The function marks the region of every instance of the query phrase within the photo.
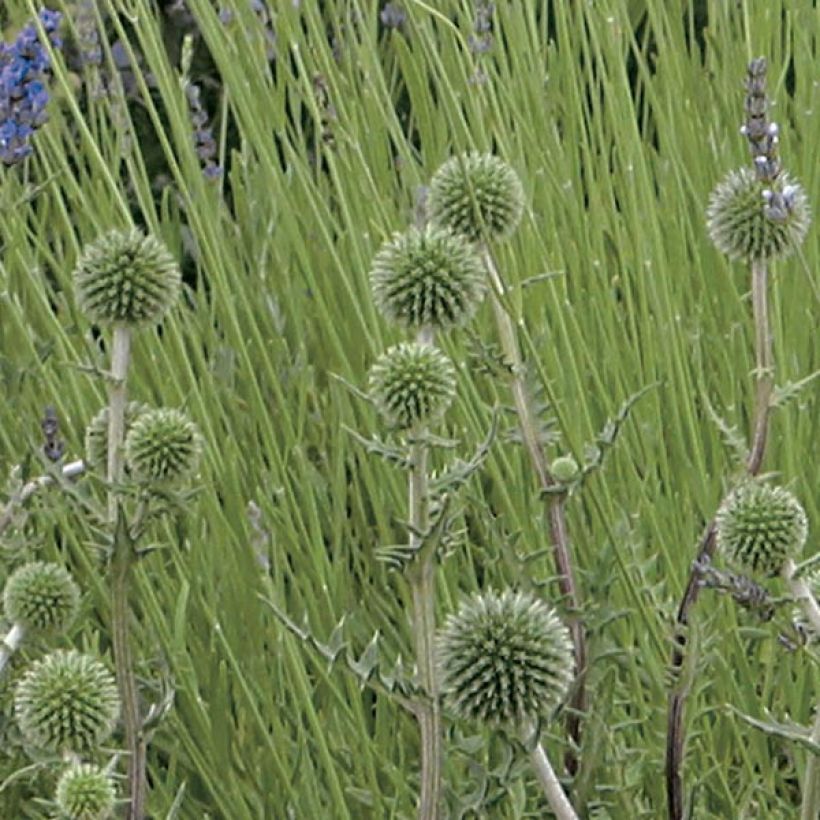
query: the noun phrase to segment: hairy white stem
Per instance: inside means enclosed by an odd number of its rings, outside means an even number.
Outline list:
[[[14,652],[18,649],[22,642],[25,634],[25,630],[23,626],[19,624],[14,624],[0,644],[0,673],[2,673],[10,658]]]
[[[552,810],[558,820],[579,820],[578,816],[559,781],[542,745],[539,741],[529,754],[534,770],[543,789]],[[521,733],[522,740],[525,744],[530,740],[534,729],[530,724],[523,726]]]

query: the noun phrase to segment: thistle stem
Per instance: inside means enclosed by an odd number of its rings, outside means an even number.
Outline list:
[[[419,681],[426,696],[425,702],[417,703],[415,709],[420,728],[421,748],[420,800],[418,814],[419,820],[435,820],[439,817],[442,771],[442,730],[441,711],[435,661],[435,613],[436,587],[434,550],[425,544],[423,535],[429,527],[428,446],[423,440],[426,430],[422,428],[412,431],[416,439],[411,445],[410,460],[411,465],[408,487],[408,500],[410,529],[409,544],[416,557],[408,573],[413,602],[413,635]],[[418,334],[419,343],[432,344],[432,332],[426,329]]]
[[[550,806],[557,820],[578,820],[578,816],[559,781],[540,741],[538,741],[530,753],[531,762],[537,777],[543,789]],[[533,727],[525,724],[521,733],[522,740],[526,745],[533,732]]]
[[[553,556],[561,594],[570,613],[567,623],[572,638],[576,673],[576,678],[567,719],[567,728],[570,737],[576,747],[580,745],[581,735],[580,718],[587,706],[585,683],[587,660],[585,628],[579,616],[581,609],[580,597],[575,579],[564,505],[565,498],[562,494],[548,493],[546,499]],[[485,247],[483,257],[491,286],[491,300],[502,351],[512,371],[511,389],[524,445],[542,491],[556,486],[556,481],[550,473],[544,451],[538,436],[533,400],[525,380],[523,362],[513,320],[501,301],[506,289],[489,251]],[[569,750],[565,761],[568,771],[573,775],[578,769],[574,752]]]
[[[131,329],[124,326],[115,326],[113,332],[109,410],[107,476],[109,485],[108,496],[108,517],[113,540],[111,604],[112,618],[112,641],[118,689],[121,701],[126,750],[128,754],[128,794],[130,798],[127,814],[128,820],[143,820],[146,782],[145,763],[145,748],[142,742],[138,691],[130,642],[130,624],[131,612],[129,603],[130,573],[134,558],[130,541],[119,532],[119,486],[123,477],[123,448],[127,373],[130,360]]]
[[[750,260],[753,316],[755,331],[755,376],[756,380],[755,403],[752,432],[752,442],[746,464],[747,473],[751,478],[759,474],[766,451],[774,377],[774,364],[768,306],[768,267],[764,260]],[[683,724],[686,700],[689,689],[688,683],[681,681],[670,693],[667,721],[666,775],[669,820],[682,820],[684,816],[682,773],[685,740]],[[671,666],[674,675],[678,676],[685,661],[686,640],[685,632],[689,621],[689,614],[698,597],[700,577],[696,568],[714,554],[716,546],[716,523],[714,517],[708,525],[699,543],[697,557],[692,569],[678,610]]]
[[[0,644],[0,673],[2,673],[10,658],[19,647],[24,639],[25,630],[23,626],[19,624],[14,624]]]

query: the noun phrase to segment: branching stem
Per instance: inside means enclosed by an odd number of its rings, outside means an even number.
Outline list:
[[[573,562],[564,506],[565,495],[548,492],[545,496],[553,555],[560,592],[570,613],[567,622],[573,642],[576,678],[567,719],[568,733],[574,745],[579,747],[581,738],[580,716],[586,711],[587,704],[585,682],[587,667],[587,658],[585,628],[580,616],[581,610],[580,597],[574,575]],[[556,482],[550,473],[543,447],[539,438],[533,400],[526,382],[523,362],[514,322],[502,301],[506,289],[489,251],[484,248],[483,257],[491,285],[491,300],[502,351],[512,371],[511,389],[524,445],[542,490],[556,486]],[[566,758],[566,764],[571,775],[577,771],[577,761],[571,749]]]
[[[550,806],[557,820],[578,820],[578,816],[558,779],[542,745],[539,740],[530,753],[530,759],[537,777],[543,789]],[[533,727],[528,725],[523,727],[521,734],[522,740],[525,744],[530,741],[533,731]]]

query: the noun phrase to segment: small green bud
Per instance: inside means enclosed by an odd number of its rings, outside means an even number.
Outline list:
[[[440,417],[450,404],[455,393],[455,370],[450,360],[437,348],[431,345],[412,342],[400,344],[391,348],[376,361],[370,372],[369,391],[378,408],[389,424],[400,430],[407,430],[421,424],[426,424]]]
[[[491,592],[474,595],[462,605],[457,613],[448,616],[436,639],[441,676],[441,687],[446,703],[460,716],[494,725],[519,723],[547,715],[564,700],[573,679],[574,656],[569,632],[553,609],[529,593],[508,590],[498,594]]]
[[[385,317],[410,330],[416,330],[428,326],[435,329],[445,329],[466,323],[475,313],[485,293],[485,273],[482,262],[473,247],[462,238],[448,231],[427,226],[423,231],[413,227],[402,234],[397,234],[382,246],[374,258],[370,278],[374,302]]]
[[[767,260],[786,257],[803,242],[811,220],[810,207],[804,189],[784,172],[777,178],[778,198],[782,201],[775,214],[767,203],[772,197],[771,184],[760,180],[751,168],[744,167],[739,170],[730,172],[712,192],[706,212],[708,233],[714,244],[731,259],[744,261]]]
[[[28,563],[20,567],[8,578],[3,592],[5,618],[12,624],[18,624],[26,629],[41,632],[60,632],[68,627],[76,615],[79,606],[80,592],[70,573],[63,567],[57,564],[37,561]]]
[[[119,714],[120,703],[114,678],[105,666],[93,657],[74,651],[57,650],[34,663],[26,672],[16,686],[14,698],[15,715],[22,734],[28,743],[48,751],[61,753],[70,752],[79,753],[96,748],[110,736]]]
[[[431,180],[428,201],[431,220],[435,224],[446,227],[473,242],[505,239],[514,232],[522,217],[524,206],[524,193],[519,177],[510,165],[496,155],[473,153],[450,158],[436,172]]]
[[[808,525],[804,510],[792,494],[781,488],[758,482],[749,482],[740,486],[727,497],[716,515],[717,547],[732,561],[751,572],[766,576],[776,575],[781,571],[787,559],[797,557],[802,549],[807,537]]]
[[[558,481],[564,483],[573,481],[579,475],[579,466],[575,459],[571,456],[567,455],[556,458],[551,464],[549,469],[552,476]]]
[[[85,432],[85,456],[89,468],[105,470],[107,464],[109,414],[109,406],[104,406],[90,421]],[[138,416],[150,407],[146,404],[136,401],[131,401],[126,404],[124,418],[126,434]]]
[[[78,305],[90,321],[104,326],[116,324],[138,326],[156,323],[170,310],[179,296],[181,277],[178,266],[163,243],[152,236],[147,236],[137,229],[126,231],[112,231],[85,247],[73,275]]]
[[[112,776],[105,770],[95,765],[86,763],[72,763],[61,775],[57,783],[54,802],[67,820],[106,820],[112,816],[116,799],[116,791]]]
[[[133,478],[137,481],[148,483],[174,483],[184,481],[196,471],[201,453],[201,437],[195,424],[189,420],[185,414],[175,409],[157,408],[143,411],[132,425],[125,438],[125,450],[126,464]]]

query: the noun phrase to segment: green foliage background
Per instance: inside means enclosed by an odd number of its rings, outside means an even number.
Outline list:
[[[567,507],[592,637],[591,705],[576,792],[592,817],[660,817],[664,814],[663,767],[671,621],[700,535],[734,473],[732,458],[707,410],[709,404],[742,432],[750,425],[753,356],[747,270],[724,260],[706,238],[703,213],[709,191],[726,171],[748,161],[741,124],[745,63],[766,54],[785,165],[820,203],[818,43],[820,11],[812,0],[526,2],[496,3],[494,46],[481,56],[468,48],[475,10],[471,2],[407,0],[403,32],[380,26],[378,2],[273,3],[277,56],[271,64],[258,18],[234,0],[235,22],[222,26],[210,0],[189,0],[198,31],[193,80],[204,79],[227,173],[214,184],[201,174],[180,78],[178,29],[151,2],[101,0],[97,8],[110,13],[104,47],[108,66],[114,40],[142,58],[134,75],[140,102],[88,95],[94,78],[59,63],[50,120],[26,169],[2,169],[0,180],[0,470],[4,475],[38,450],[43,407],[56,406],[69,457],[81,454],[83,427],[104,401],[103,350],[72,302],[70,274],[82,243],[131,218],[157,232],[183,261],[188,288],[170,322],[137,338],[130,397],[189,410],[208,442],[199,491],[184,521],[155,534],[162,549],[140,564],[138,630],[142,675],[155,686],[164,672],[175,688],[175,706],[154,737],[149,754],[152,816],[389,818],[413,815],[418,737],[413,717],[320,659],[282,629],[265,598],[325,639],[346,615],[345,635],[357,655],[379,629],[387,658],[410,658],[407,584],[373,557],[376,547],[402,541],[406,499],[401,472],[365,453],[344,428],[378,434],[379,420],[333,376],[364,386],[367,367],[399,335],[374,312],[368,285],[369,261],[383,239],[413,221],[419,187],[453,153],[472,148],[496,151],[518,169],[529,197],[523,226],[499,252],[499,267],[514,286],[549,270],[559,275],[516,289],[511,303],[523,322],[526,355],[563,438],[551,451],[578,454],[630,394],[658,382],[638,404],[606,466]],[[686,774],[699,818],[793,818],[807,752],[738,722],[724,707],[808,723],[817,694],[817,664],[778,645],[776,628],[756,623],[707,591],[698,604]],[[465,494],[464,541],[442,561],[440,614],[473,589],[518,584],[555,594],[541,503],[523,451],[511,442],[499,444]],[[8,572],[23,551],[68,560],[87,594],[87,612],[67,642],[107,650],[107,601],[92,533],[75,507],[51,491],[36,499],[24,524],[4,540]],[[479,745],[476,726],[450,726],[446,772],[452,805],[475,805],[461,816],[542,817],[545,809],[519,754],[501,739]],[[778,383],[800,380],[820,368],[816,336],[818,239],[812,231],[802,253],[775,269],[772,296]],[[776,414],[767,462],[817,521],[817,389],[813,385]],[[507,403],[506,389],[478,372],[463,331],[442,341],[459,366],[458,400],[445,426],[469,454],[486,435],[494,403]],[[31,796],[44,793],[47,775],[14,782],[0,793],[3,817],[39,816]],[[23,764],[6,706],[4,776]],[[36,9],[28,0],[10,0],[7,35]],[[470,330],[490,344],[494,325],[486,305]],[[559,760],[561,731],[557,723],[547,745]]]

